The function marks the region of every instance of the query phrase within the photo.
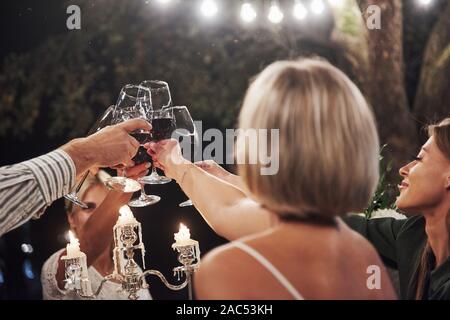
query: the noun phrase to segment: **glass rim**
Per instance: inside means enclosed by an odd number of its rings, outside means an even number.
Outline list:
[[[126,84],[128,85],[123,86],[121,90],[121,93],[119,97],[119,101],[121,98],[122,94],[130,98],[135,100],[139,100],[144,99],[143,97],[141,98],[137,95],[141,90],[148,91],[150,99],[151,95],[150,89],[147,88],[140,85],[130,84]],[[137,91],[136,96],[130,94],[125,91],[129,89],[136,89]]]
[[[169,85],[167,82],[160,80],[145,80],[138,85],[141,86],[145,88],[151,92],[156,92],[164,90],[168,90],[167,91],[170,97],[171,95]],[[152,85],[155,85],[155,87],[150,86]],[[146,84],[148,83],[149,85]]]
[[[139,85],[139,86],[143,86],[145,87],[144,83],[149,83],[159,85],[165,86],[169,87],[168,83],[166,81],[160,80],[146,80],[142,81]]]

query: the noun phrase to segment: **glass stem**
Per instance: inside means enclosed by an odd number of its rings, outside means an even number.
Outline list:
[[[79,195],[78,194],[87,178],[89,175],[90,171],[88,170],[85,174],[80,182],[76,188],[75,193],[75,195]]]

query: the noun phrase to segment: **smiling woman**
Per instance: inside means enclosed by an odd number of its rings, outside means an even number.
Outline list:
[[[369,239],[376,248],[386,263],[399,271],[401,298],[406,299],[450,299],[450,178],[450,117],[438,124],[429,128],[429,139],[414,160],[400,169],[400,174],[404,179],[399,186],[400,194],[396,203],[398,208],[413,217],[407,220],[397,220],[389,218],[370,220],[354,216],[347,218],[347,223],[353,228]]]
[[[400,169],[400,174],[405,178],[399,187],[401,192],[397,202],[398,208],[409,213],[422,213],[426,221],[426,230],[428,237],[428,241],[423,251],[416,273],[416,299],[420,299],[426,296],[429,283],[429,273],[445,263],[449,264],[450,250],[450,153],[450,118],[447,118],[438,125],[429,127],[429,139],[423,147],[415,160],[406,166]]]
[[[430,138],[422,148],[418,156],[410,163],[400,169],[400,174],[404,179],[399,187],[401,192],[397,202],[398,209],[411,213],[426,212],[438,205],[445,199],[447,189],[449,186],[450,182],[447,176],[446,168],[450,158],[450,148],[449,141],[445,133],[446,127],[450,127],[450,118],[437,126],[430,127]]]

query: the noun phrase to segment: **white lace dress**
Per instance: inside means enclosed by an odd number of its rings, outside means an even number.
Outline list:
[[[56,275],[58,266],[58,261],[64,250],[64,248],[51,256],[44,264],[41,274],[41,279],[43,291],[43,299],[46,300],[83,300],[72,292],[69,292],[59,289],[56,279]],[[113,282],[108,282],[104,284],[103,289],[97,298],[97,300],[128,300],[128,294],[122,291],[121,285]],[[91,284],[94,292],[100,285],[103,278],[99,272],[92,266],[88,268],[88,273]],[[138,292],[139,300],[152,300],[149,290],[143,289]]]

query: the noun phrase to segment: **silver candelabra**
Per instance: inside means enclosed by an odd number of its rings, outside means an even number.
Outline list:
[[[130,209],[126,206],[121,208],[121,215],[113,230],[114,243],[115,247],[113,251],[114,268],[114,272],[104,278],[95,292],[93,292],[89,281],[86,255],[80,251],[69,254],[69,249],[67,256],[61,258],[65,263],[65,289],[76,293],[79,297],[87,299],[96,299],[101,292],[105,283],[113,280],[120,283],[123,291],[127,292],[129,300],[135,300],[139,299],[138,290],[150,288],[145,278],[152,275],[158,277],[168,289],[178,291],[188,287],[189,300],[193,300],[192,285],[192,277],[194,273],[198,268],[200,264],[200,251],[198,241],[190,239],[189,230],[183,226],[179,233],[174,235],[176,242],[171,246],[178,254],[178,260],[181,265],[173,269],[174,275],[179,282],[184,277],[184,281],[180,284],[176,285],[170,284],[163,274],[157,270],[153,270],[141,271],[134,259],[136,252],[141,252],[143,268],[145,270],[145,247],[142,241],[142,226],[134,217]]]

